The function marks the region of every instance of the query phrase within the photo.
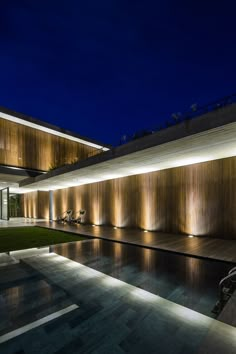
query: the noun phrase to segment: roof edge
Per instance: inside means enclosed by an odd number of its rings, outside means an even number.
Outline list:
[[[9,109],[5,107],[0,106],[0,118],[1,118],[20,124],[31,127],[31,128],[40,130],[50,134],[59,136],[69,140],[75,141],[79,143],[93,147],[105,151],[109,150],[111,147],[110,145],[101,143],[97,141],[80,135],[76,133],[49,123],[15,111]]]
[[[154,134],[146,136],[123,145],[115,147],[108,151],[88,158],[89,159],[82,160],[72,165],[67,165],[63,166],[39,176],[38,177],[25,179],[20,182],[20,187],[32,184],[59,175],[94,165],[114,159],[156,146],[165,144],[182,139],[214,129],[236,122],[236,104],[232,104],[232,105],[218,109],[217,111],[206,113],[198,117],[191,120],[185,121],[176,126],[173,126],[161,131],[155,132]]]

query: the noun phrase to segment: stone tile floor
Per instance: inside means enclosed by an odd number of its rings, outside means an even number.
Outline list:
[[[232,354],[236,352],[236,328],[205,316],[121,281],[61,256],[53,253],[26,258],[22,264],[9,266],[5,270],[5,279],[1,285],[1,297],[7,302],[8,298],[10,308],[19,307],[19,313],[26,314],[27,321],[32,319],[33,312],[39,316],[45,315],[46,309],[40,308],[48,304],[47,311],[54,311],[60,301],[67,301],[78,304],[79,308],[63,316],[0,345],[0,354],[71,353],[143,353],[176,354],[203,353]],[[10,288],[21,286],[23,290],[19,295],[11,294]],[[15,267],[13,282],[6,275],[11,267]],[[8,316],[6,311],[4,317]]]
[[[50,314],[67,306],[73,304],[64,290],[54,285],[49,284],[45,277],[43,275],[23,264],[17,265],[6,267],[4,275],[0,273],[0,324],[0,337],[5,334]]]
[[[219,295],[218,285],[221,279],[225,277],[234,265],[230,263],[181,255],[176,253],[144,248],[133,245],[103,240],[97,238],[78,242],[66,243],[53,246],[50,247],[51,251],[57,254],[77,262],[115,278],[157,295],[201,313],[210,317],[217,317],[211,312],[214,307],[218,299]]]
[[[13,217],[15,218],[11,218],[8,220],[1,220],[0,218],[0,228],[19,227],[31,226],[31,227],[39,223],[40,225],[41,221],[43,224],[45,221],[45,219],[38,219],[19,217]]]

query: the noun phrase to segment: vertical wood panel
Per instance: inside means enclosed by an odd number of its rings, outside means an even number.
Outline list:
[[[49,219],[49,192],[40,191],[37,191],[33,192],[27,193],[21,196],[21,203],[22,213],[24,217],[31,218]]]
[[[38,194],[38,211],[37,218],[42,219],[49,219],[49,192],[43,191],[39,191]]]
[[[101,152],[99,150],[84,144],[79,143],[38,130],[0,118],[0,164],[43,170],[48,170],[50,166],[67,164],[73,162],[77,159],[78,161]]]
[[[69,208],[76,210],[84,207],[87,211],[87,223],[114,225],[121,227],[139,227],[145,229],[167,232],[203,235],[225,238],[236,238],[236,220],[235,216],[236,204],[236,157],[213,161],[182,167],[122,178],[62,190],[54,191],[55,213],[54,217]]]
[[[23,204],[23,211],[24,217],[35,218],[37,218],[38,214],[38,193],[37,191],[35,192],[27,193],[22,196]]]
[[[226,236],[236,235],[236,219],[235,215],[236,207],[236,158],[226,159],[222,160],[222,182],[221,186],[222,192],[222,199],[219,208],[220,212],[222,216],[222,227]]]

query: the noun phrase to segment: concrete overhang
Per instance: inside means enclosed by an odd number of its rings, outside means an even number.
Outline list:
[[[41,190],[53,190],[82,185],[112,179],[155,171],[166,169],[235,156],[236,156],[236,104],[235,104],[218,109],[191,120],[187,120],[179,124],[110,150],[101,154],[80,162],[74,165],[68,165],[34,178],[26,179],[20,182],[20,186],[24,191]]]
[[[2,189],[8,187],[10,188],[10,193],[14,193],[18,192],[19,188],[19,181],[24,180],[29,177],[34,177],[39,175],[45,173],[45,171],[43,171],[28,169],[13,166],[1,165],[0,166],[0,189]]]

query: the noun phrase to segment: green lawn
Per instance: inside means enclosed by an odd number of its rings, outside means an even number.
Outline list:
[[[44,228],[36,227],[16,227],[12,228],[0,228],[0,252],[6,252],[10,251],[30,248],[39,247],[61,243],[67,242],[84,240],[85,238],[81,236],[59,231]]]

